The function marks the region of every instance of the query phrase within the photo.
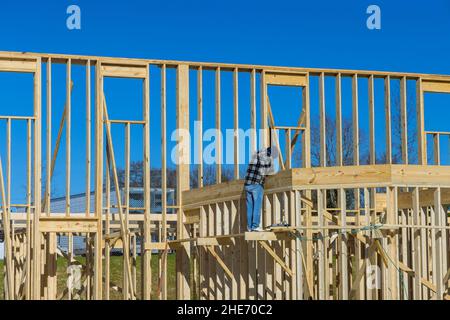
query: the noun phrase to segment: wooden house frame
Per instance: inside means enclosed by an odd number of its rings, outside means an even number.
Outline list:
[[[0,52],[0,72],[27,73],[33,76],[34,109],[28,116],[13,116],[8,108],[0,107],[0,121],[6,125],[5,140],[0,142],[6,150],[6,157],[0,159],[0,196],[2,225],[5,236],[5,299],[74,299],[74,291],[68,288],[61,292],[57,288],[56,258],[62,254],[70,264],[79,264],[72,255],[59,252],[56,243],[57,234],[86,236],[87,256],[82,267],[82,287],[79,293],[86,299],[109,299],[111,290],[119,290],[123,299],[167,299],[167,256],[170,249],[176,251],[176,297],[183,299],[449,299],[449,244],[450,167],[441,162],[441,139],[450,138],[450,132],[425,130],[424,95],[428,93],[450,93],[450,76],[412,73],[263,66],[253,65],[11,52]],[[168,124],[189,131],[193,119],[201,122],[206,111],[203,97],[207,71],[214,74],[214,105],[215,129],[222,130],[223,114],[232,114],[234,131],[233,176],[231,181],[222,181],[223,167],[220,161],[214,165],[216,181],[213,185],[205,185],[203,161],[196,165],[197,186],[191,187],[191,165],[183,160],[176,164],[176,205],[170,206],[163,195],[161,215],[150,212],[150,161],[152,151],[161,155],[161,194],[166,195],[168,162]],[[270,227],[263,232],[246,232],[245,198],[239,160],[239,113],[243,107],[250,113],[250,128],[264,130],[259,145],[266,146],[269,142],[269,128],[274,129],[275,142],[282,152],[280,159],[281,172],[267,179],[263,203],[262,225],[269,226],[285,221],[289,227]],[[73,66],[85,68],[85,193],[96,192],[93,206],[87,200],[85,214],[75,214],[70,207],[73,147],[72,102]],[[116,157],[125,157],[125,191],[130,189],[131,127],[139,127],[143,134],[141,149],[143,168],[144,203],[142,208],[130,208],[128,196],[117,196],[118,204],[110,204],[108,194],[120,190]],[[105,78],[137,79],[142,82],[142,110],[140,119],[116,119],[109,116],[108,98],[103,89]],[[11,203],[11,167],[11,145],[15,139],[10,127],[17,122],[25,122],[27,142],[23,152],[26,158],[26,203]],[[268,91],[270,86],[300,87],[302,110],[296,124],[289,126],[278,125]],[[52,180],[59,149],[63,144],[65,152],[65,181],[66,211],[55,213],[50,210]],[[56,64],[65,66],[65,103],[59,127],[52,124],[52,69]],[[342,83],[347,80],[351,83],[352,144],[352,164],[345,163],[344,156]],[[385,160],[380,164],[375,140],[380,130],[375,121],[375,81],[384,81],[384,134]],[[335,162],[330,166],[326,136],[327,101],[326,97],[327,79],[332,79],[334,86]],[[311,78],[318,80],[319,164],[313,164],[311,158]],[[368,163],[360,163],[360,79],[367,81],[368,147]],[[401,158],[393,161],[392,81],[399,81]],[[123,282],[119,285],[110,282],[110,249],[119,244],[123,250]],[[226,73],[232,74],[232,108],[223,108],[222,76]],[[415,124],[408,123],[407,82],[412,82],[415,92]],[[150,98],[154,90],[150,79],[154,68],[158,69],[160,105],[151,105]],[[152,286],[151,255],[155,250],[160,252],[158,287]],[[416,162],[411,165],[408,144],[409,126],[415,126]],[[124,135],[124,150],[115,149],[111,127],[122,127]],[[168,117],[167,91],[175,92],[175,116]],[[203,160],[203,144],[195,150],[179,150],[178,159],[195,154]],[[293,166],[293,149],[297,143],[301,143],[301,167]],[[162,139],[159,145],[151,145],[150,138],[156,122]],[[239,97],[239,89],[249,85],[249,98],[245,105]],[[216,138],[217,158],[223,158],[223,141]],[[257,137],[253,132],[250,139],[251,151],[257,150]],[[150,118],[150,108],[159,108],[160,119]],[[137,273],[135,260],[139,254],[142,260],[141,270]],[[173,232],[168,229],[168,221],[175,221],[178,227]],[[157,243],[152,241],[151,235],[157,229],[159,236]],[[336,197],[335,205],[330,207],[327,198]],[[173,72],[175,82],[168,82],[168,72]],[[432,140],[432,151],[427,151],[428,137]],[[280,144],[280,133],[284,133],[285,147]],[[176,217],[166,213],[170,208],[177,211]],[[196,103],[192,104],[191,93],[196,92]],[[131,209],[140,209],[142,214],[129,213]],[[250,80],[241,83],[242,73]],[[52,128],[58,128],[58,136],[54,137]],[[142,252],[135,252],[139,240]],[[428,154],[432,154],[433,162],[428,164]],[[169,233],[177,236],[175,240],[169,240]],[[118,210],[118,214],[110,213],[113,206]],[[204,128],[200,125],[198,134],[202,136]]]

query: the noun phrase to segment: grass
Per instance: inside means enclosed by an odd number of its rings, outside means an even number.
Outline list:
[[[175,254],[168,254],[167,259],[167,295],[168,299],[176,299],[176,292],[175,261]],[[110,263],[110,281],[122,288],[123,264],[123,256],[111,256]],[[58,295],[66,288],[67,274],[67,260],[63,258],[58,258],[57,263],[57,279]],[[152,277],[152,291],[151,298],[156,299],[156,293],[159,279],[158,270],[158,255],[153,254],[151,259]],[[141,297],[141,258],[138,256],[136,260],[137,297]],[[4,286],[3,278],[4,274],[3,261],[0,259],[0,300],[4,300],[3,284]],[[115,300],[122,299],[122,293],[110,288],[110,299]],[[86,262],[84,257],[78,257],[76,259],[82,263]]]

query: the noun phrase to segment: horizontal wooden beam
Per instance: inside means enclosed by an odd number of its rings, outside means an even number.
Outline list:
[[[199,246],[208,246],[232,245],[236,244],[234,238],[228,237],[206,237],[202,238],[198,238],[196,244]]]
[[[97,226],[98,220],[94,219],[82,219],[78,220],[72,219],[55,219],[41,218],[39,228],[40,232],[46,232],[69,233],[88,233],[97,232]]]
[[[450,166],[380,164],[378,165],[344,166],[330,167],[298,168],[282,171],[272,176],[267,177],[265,184],[265,193],[278,192],[299,189],[313,189],[317,188],[328,189],[375,187],[398,186],[432,186],[450,187]],[[245,199],[244,188],[244,180],[234,180],[222,183],[203,187],[199,189],[188,190],[183,193],[184,204],[185,210],[196,210],[200,205],[240,199]]]
[[[426,206],[430,206],[434,205],[434,188],[419,190],[419,204],[421,207]],[[400,209],[413,208],[413,197],[412,192],[399,192],[398,199],[398,206]],[[450,204],[450,188],[441,188],[441,200],[442,204]]]
[[[265,75],[264,80],[266,84],[267,85],[290,86],[299,86],[303,87],[306,86],[307,82],[307,75],[304,73],[299,74],[291,73],[284,73],[280,72],[274,73],[266,72]]]
[[[1,59],[0,57],[0,72],[11,72],[28,73],[32,73],[36,72],[37,68],[37,64],[36,60],[14,59]]]
[[[450,81],[431,81],[423,80],[422,83],[422,88],[424,92],[447,93],[450,93]]]
[[[264,231],[260,232],[245,232],[244,239],[248,241],[261,241],[280,240],[292,240],[293,236],[290,232],[279,232]]]
[[[7,58],[33,58],[40,57],[44,62],[51,58],[53,63],[65,63],[69,58],[73,64],[77,64],[86,65],[88,59],[93,66],[100,62],[107,62],[113,64],[143,64],[147,63],[161,66],[165,64],[167,68],[173,68],[181,64],[188,64],[192,68],[197,68],[201,66],[204,70],[215,70],[218,66],[224,71],[233,71],[236,67],[240,71],[245,71],[250,72],[254,69],[258,71],[265,70],[269,72],[298,72],[296,73],[308,72],[313,75],[317,75],[323,73],[326,75],[334,75],[341,74],[342,77],[350,77],[357,73],[359,77],[368,77],[372,75],[376,78],[381,78],[388,75],[393,79],[398,79],[405,77],[408,79],[416,79],[421,78],[425,80],[429,80],[450,81],[450,76],[444,75],[401,72],[393,72],[369,70],[333,69],[319,68],[289,67],[260,65],[240,64],[205,62],[146,59],[130,58],[106,57],[87,55],[54,54],[10,51],[0,51],[0,57]]]
[[[52,213],[51,218],[59,219],[64,218],[77,220],[82,219],[86,215],[83,213],[72,213],[69,217],[65,217],[65,213]],[[128,222],[139,222],[144,221],[144,214],[128,214]],[[27,218],[25,213],[11,213],[11,221],[26,221]],[[162,214],[150,214],[150,221],[157,222],[162,221]],[[109,219],[111,222],[120,221],[119,218],[118,213],[109,213]],[[176,214],[167,214],[166,220],[169,222],[176,222],[177,218]],[[103,214],[102,219],[104,222],[108,218]],[[31,216],[31,220],[34,218]]]
[[[132,66],[130,65],[117,65],[101,64],[101,71],[103,76],[107,77],[130,78],[136,78],[145,79],[147,75],[147,69],[145,65]]]

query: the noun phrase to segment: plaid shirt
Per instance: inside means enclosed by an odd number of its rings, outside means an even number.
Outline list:
[[[273,169],[272,162],[272,158],[267,155],[267,149],[262,149],[261,151],[254,153],[250,161],[245,178],[245,185],[256,184],[264,184],[265,176],[268,175],[271,168]]]

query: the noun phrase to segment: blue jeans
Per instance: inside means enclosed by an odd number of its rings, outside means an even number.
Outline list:
[[[258,184],[251,184],[249,185],[245,185],[246,194],[247,214],[247,226],[248,230],[254,230],[260,226],[260,221],[262,204],[264,189],[262,185]]]

